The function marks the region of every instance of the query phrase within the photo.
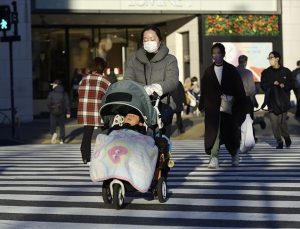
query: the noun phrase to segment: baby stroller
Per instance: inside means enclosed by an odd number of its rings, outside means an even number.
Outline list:
[[[144,124],[147,129],[147,134],[143,135],[132,131],[113,131],[106,136],[97,136],[95,147],[91,160],[90,174],[93,181],[102,181],[102,195],[104,203],[108,204],[112,204],[115,209],[119,209],[124,205],[125,197],[127,192],[150,192],[161,204],[167,200],[167,176],[170,168],[174,166],[174,162],[171,159],[169,139],[162,135],[162,127],[161,116],[158,107],[160,100],[158,96],[152,102],[142,86],[135,82],[128,80],[123,80],[111,85],[104,96],[100,113],[106,128],[109,129],[115,125],[119,125],[120,120],[129,112],[133,109],[137,110],[144,119]],[[140,166],[139,171],[134,169]],[[127,171],[133,168],[134,172]],[[128,145],[124,143],[128,139]],[[141,144],[138,143],[141,138]]]

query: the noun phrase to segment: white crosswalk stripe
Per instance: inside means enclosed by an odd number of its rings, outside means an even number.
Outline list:
[[[275,150],[273,140],[266,138],[260,140],[251,152],[242,154],[239,167],[232,167],[230,156],[222,146],[220,154],[220,168],[216,170],[208,169],[207,166],[209,157],[205,154],[202,140],[173,141],[173,157],[176,165],[170,172],[168,180],[169,197],[166,203],[161,204],[156,200],[152,200],[150,194],[130,193],[126,197],[126,204],[124,209],[117,211],[103,203],[101,195],[101,183],[94,183],[90,180],[88,167],[82,164],[79,145],[33,145],[0,147],[0,229],[37,228],[116,228],[120,226],[124,228],[184,228],[300,228],[300,137],[293,136],[293,146],[289,149]]]

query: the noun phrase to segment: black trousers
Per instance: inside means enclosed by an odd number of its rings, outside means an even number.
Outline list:
[[[60,132],[60,140],[64,140],[65,136],[65,114],[59,115],[54,115],[50,113],[50,132],[52,136],[56,131],[57,126],[59,126]]]
[[[83,136],[80,151],[81,149],[82,159],[84,161],[85,161],[89,162],[91,158],[91,142],[93,134],[94,128],[94,126],[84,126],[83,131]]]

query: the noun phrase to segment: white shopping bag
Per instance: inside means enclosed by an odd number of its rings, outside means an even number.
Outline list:
[[[242,153],[251,150],[255,145],[255,141],[253,132],[253,128],[252,125],[253,121],[250,116],[250,114],[248,114],[247,113],[246,118],[241,127],[241,139],[240,150]]]

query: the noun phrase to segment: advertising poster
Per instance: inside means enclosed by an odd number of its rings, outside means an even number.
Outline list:
[[[272,42],[220,42],[225,46],[226,52],[225,60],[235,66],[239,65],[238,64],[238,58],[240,55],[244,55],[248,56],[248,61],[247,68],[253,72],[253,74],[255,82],[260,82],[261,73],[265,68],[269,67],[269,63],[267,59],[267,58],[269,54],[272,50],[273,49]]]

